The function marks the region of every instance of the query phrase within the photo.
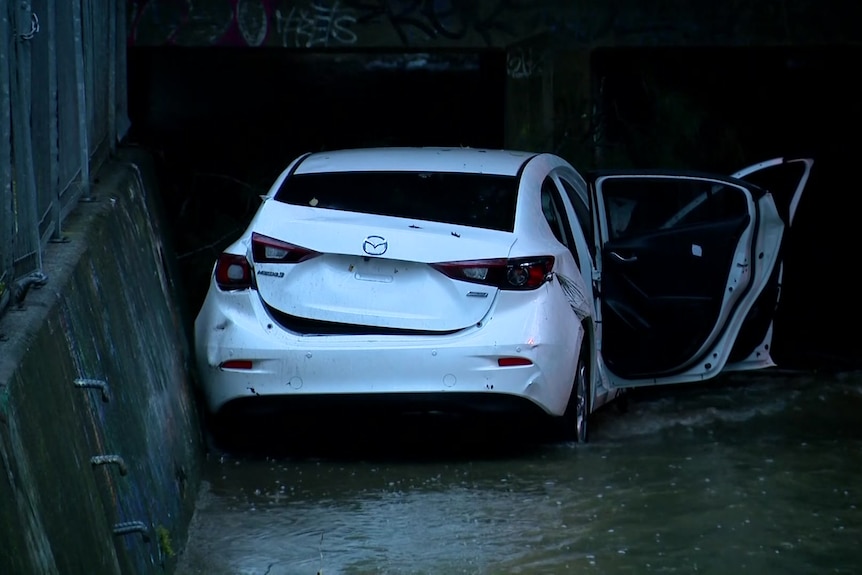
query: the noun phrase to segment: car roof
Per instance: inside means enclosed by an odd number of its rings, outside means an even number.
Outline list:
[[[516,176],[527,161],[535,155],[529,152],[455,147],[390,147],[386,148],[373,148],[351,149],[314,153],[303,158],[295,168],[294,174],[305,174],[335,172],[375,171],[427,171]]]

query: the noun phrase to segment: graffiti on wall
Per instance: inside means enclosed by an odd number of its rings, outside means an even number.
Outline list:
[[[540,52],[532,47],[512,47],[507,52],[507,75],[513,79],[526,79],[540,74],[542,70],[542,62]]]
[[[528,28],[523,15],[534,14],[539,3],[529,0],[213,0],[206,2],[187,0],[127,0],[129,19],[128,41],[132,45],[189,45],[278,46],[308,49],[356,45],[371,46],[502,46],[519,38]]]
[[[798,0],[764,0],[746,3],[745,11],[738,8],[739,2],[645,3],[641,0],[590,1],[586,0],[126,0],[129,44],[145,46],[186,45],[284,46],[304,49],[356,44],[365,47],[508,47],[549,32],[558,42],[567,46],[622,45],[718,45],[860,43],[856,3],[843,0]],[[831,14],[828,23],[822,19],[824,14]],[[810,20],[822,25],[813,27]]]
[[[517,14],[534,10],[538,3],[527,0],[345,0],[346,4],[356,10],[358,23],[383,24],[394,32],[403,45],[467,41],[474,43],[478,41],[487,46],[504,43],[518,37],[518,22]]]
[[[337,0],[329,4],[317,1],[306,7],[292,6],[285,15],[280,9],[276,10],[276,28],[280,38],[282,46],[287,47],[305,48],[326,47],[333,45],[351,45],[357,43],[358,37],[354,27],[356,23],[356,17]]]
[[[261,46],[270,38],[271,24],[276,2],[272,0],[225,0],[221,2],[209,2],[203,7],[190,0],[127,0],[128,41],[129,45],[232,45]]]
[[[354,44],[358,38],[352,27],[356,20],[349,10],[345,10],[338,0],[318,0],[302,3],[286,2],[282,0],[226,0],[215,2],[193,4],[192,0],[131,0],[129,8],[129,23],[128,40],[131,45],[205,45],[250,46],[276,45],[301,48],[327,47],[333,44]]]

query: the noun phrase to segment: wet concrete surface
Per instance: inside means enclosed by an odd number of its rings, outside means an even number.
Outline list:
[[[857,573],[862,561],[862,373],[739,376],[702,387],[660,388],[633,394],[627,413],[605,408],[591,420],[593,432],[589,445],[550,442],[525,423],[419,419],[402,420],[289,422],[233,429],[234,440],[211,449],[188,545],[179,561],[179,575],[362,573]]]

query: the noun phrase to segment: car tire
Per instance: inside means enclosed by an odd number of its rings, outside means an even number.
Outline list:
[[[571,392],[565,412],[561,419],[561,430],[565,440],[586,443],[589,438],[590,397],[589,390],[590,386],[589,355],[589,349],[587,345],[587,338],[585,337],[578,356]]]

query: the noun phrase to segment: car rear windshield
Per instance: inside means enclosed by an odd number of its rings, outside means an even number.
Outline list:
[[[505,231],[513,231],[518,183],[517,177],[511,176],[438,172],[329,172],[323,173],[292,175],[285,180],[275,197],[277,201],[296,205],[438,222]]]

